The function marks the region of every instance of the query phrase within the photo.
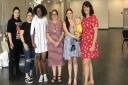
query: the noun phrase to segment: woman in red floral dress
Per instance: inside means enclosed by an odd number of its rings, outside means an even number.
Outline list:
[[[98,56],[98,45],[97,41],[98,27],[99,26],[97,18],[94,14],[94,11],[92,6],[90,2],[89,1],[85,1],[83,4],[82,9],[82,13],[83,17],[82,22],[82,28],[83,28],[80,46],[81,50],[81,56],[83,59],[84,70],[85,80],[84,85],[88,85],[88,78],[90,78],[90,85],[94,85],[93,74],[93,69],[91,61],[91,59],[96,59]]]

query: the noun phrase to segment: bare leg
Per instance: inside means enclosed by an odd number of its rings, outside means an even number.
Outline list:
[[[53,76],[51,82],[54,83],[56,79],[56,66],[52,66]]]
[[[70,85],[71,84],[71,80],[72,68],[72,59],[68,60],[68,69],[69,77],[68,84]]]
[[[58,76],[61,76],[62,67],[60,66],[58,66]]]
[[[77,85],[77,74],[78,68],[77,59],[75,58],[73,58],[73,62],[74,70],[74,85]]]
[[[53,76],[56,76],[56,66],[52,66]]]
[[[37,58],[36,56],[37,60],[36,58],[37,61],[39,72],[40,73],[39,82],[42,82],[43,80],[42,70],[41,59],[41,54],[37,54]]]
[[[41,54],[41,62],[43,74],[46,74],[46,53],[47,52]]]
[[[37,54],[36,58],[37,62],[40,75],[42,75],[41,62],[40,64],[41,60],[40,54]]]
[[[46,52],[45,52],[41,54],[41,61],[43,74],[44,82],[47,82],[48,81],[46,73]]]
[[[90,70],[90,59],[84,59],[83,64],[84,62],[84,68],[85,74],[84,72],[85,78],[84,85],[88,85],[88,81]]]
[[[62,68],[61,66],[58,66],[58,82],[62,82],[61,72]]]
[[[93,74],[93,68],[91,60],[90,62],[90,83],[94,83]]]

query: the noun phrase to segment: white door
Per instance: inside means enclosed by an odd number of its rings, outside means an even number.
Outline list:
[[[124,8],[123,11],[123,27],[126,29],[128,29],[128,8]]]

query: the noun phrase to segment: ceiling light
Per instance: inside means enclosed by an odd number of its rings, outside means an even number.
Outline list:
[[[48,4],[49,3],[52,1],[48,0]]]
[[[60,0],[61,3],[63,0]]]

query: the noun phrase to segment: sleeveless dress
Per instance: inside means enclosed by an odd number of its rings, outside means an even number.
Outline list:
[[[73,38],[68,35],[65,35],[64,42],[64,59],[67,60],[68,60],[74,57],[79,57],[80,55],[80,48],[79,41],[77,41],[77,40]],[[74,34],[74,32],[75,32],[73,27],[70,27],[69,29],[70,33]],[[75,47],[75,49],[71,50],[72,46],[73,44]]]

